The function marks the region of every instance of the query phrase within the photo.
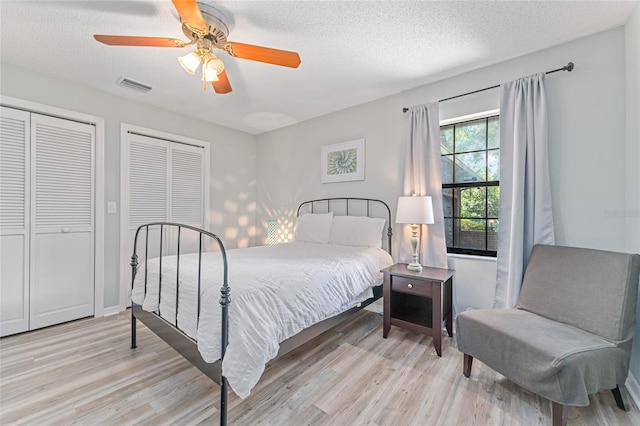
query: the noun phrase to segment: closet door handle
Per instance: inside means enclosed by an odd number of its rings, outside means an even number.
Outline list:
[[[68,233],[69,232],[69,228],[68,227],[64,227],[60,230],[64,233]]]

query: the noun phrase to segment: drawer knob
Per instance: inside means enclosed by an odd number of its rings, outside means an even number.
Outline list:
[[[408,286],[407,284],[408,288],[413,288],[413,284],[409,283],[408,282]]]

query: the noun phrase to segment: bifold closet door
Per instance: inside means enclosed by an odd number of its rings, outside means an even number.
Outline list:
[[[127,206],[123,203],[123,220],[127,220],[126,237],[124,258],[129,259],[132,253],[134,236],[138,227],[146,223],[168,221],[191,225],[200,228],[204,228],[204,148],[132,133],[128,133],[123,149],[126,154],[122,167],[121,188],[124,195],[128,193]],[[149,247],[148,258],[159,256],[159,247],[160,229],[157,227],[149,231],[148,244],[144,232],[139,236],[137,253],[140,264],[145,260],[145,248]],[[198,248],[197,236],[185,231],[180,238],[180,253],[197,252]],[[175,255],[177,234],[165,230],[163,236],[163,255]],[[130,284],[130,269],[126,268],[124,276],[125,282]]]
[[[204,148],[181,144],[173,143],[170,146],[170,192],[169,215],[171,221],[194,226],[198,228],[204,228]],[[181,253],[192,253],[198,251],[199,243],[198,234],[191,232],[182,232],[180,242]],[[170,235],[169,241],[175,248],[177,235]],[[206,243],[211,242],[207,239]]]
[[[30,283],[30,328],[34,329],[92,315],[94,310],[94,186],[95,128],[91,125],[35,114],[31,114],[31,236]]]
[[[0,280],[0,336],[18,333],[29,330],[29,204],[30,200],[29,187],[29,175],[30,155],[29,151],[30,131],[30,113],[0,106]]]
[[[167,171],[167,164],[169,156],[169,142],[135,134],[129,134],[126,147],[127,160],[123,166],[122,175],[123,185],[128,191],[128,216],[120,220],[128,220],[128,226],[126,250],[125,256],[132,256],[134,235],[139,226],[147,223],[168,221],[168,209],[167,205],[169,186]],[[146,246],[150,248],[149,258],[158,257],[160,231],[157,227],[149,232],[148,245],[146,241],[147,235],[140,235],[137,253],[141,263],[144,259]],[[130,269],[127,268],[127,281],[130,281]]]

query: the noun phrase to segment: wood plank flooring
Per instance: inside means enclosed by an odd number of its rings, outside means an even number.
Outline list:
[[[462,375],[462,356],[457,350],[453,339],[443,337],[443,358],[438,358],[429,338],[393,327],[387,339],[382,339],[382,316],[363,310],[352,320],[331,330],[268,366],[257,386],[244,402],[230,393],[229,423],[233,425],[545,425],[551,425],[551,404],[511,383],[476,360],[469,380]],[[140,323],[138,329],[138,349],[129,349],[129,313],[102,318],[81,320],[0,340],[0,425],[217,425],[218,421],[219,388]],[[618,409],[610,391],[591,395],[589,407],[570,409],[568,425],[640,425],[640,413],[634,405],[628,413]]]

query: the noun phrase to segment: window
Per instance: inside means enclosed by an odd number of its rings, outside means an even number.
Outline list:
[[[488,256],[496,256],[498,237],[499,179],[500,154],[499,149],[499,115],[492,115],[483,118],[457,122],[440,126],[441,146],[443,203],[447,249],[449,253],[459,253]]]

